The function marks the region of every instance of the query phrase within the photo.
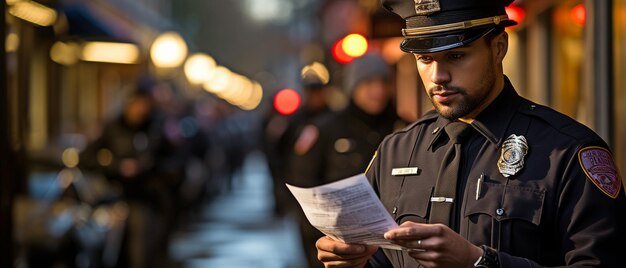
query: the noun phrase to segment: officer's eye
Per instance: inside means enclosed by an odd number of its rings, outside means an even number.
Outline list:
[[[460,53],[452,53],[448,55],[448,58],[451,60],[459,60],[463,58],[464,54]]]
[[[423,63],[430,63],[434,60],[433,59],[431,56],[421,55],[417,55],[416,57],[418,61],[419,61]]]

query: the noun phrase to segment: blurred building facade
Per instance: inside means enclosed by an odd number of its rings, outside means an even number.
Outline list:
[[[623,13],[626,7],[626,2],[620,0],[610,1],[565,0],[561,1],[540,1],[526,0],[515,2],[516,8],[510,12],[521,19],[521,24],[510,30],[509,55],[505,61],[505,71],[521,94],[532,100],[549,106],[583,123],[595,131],[607,141],[613,149],[617,166],[626,166],[626,134],[623,124],[626,112],[622,104],[626,90],[624,86],[624,59],[625,38]]]

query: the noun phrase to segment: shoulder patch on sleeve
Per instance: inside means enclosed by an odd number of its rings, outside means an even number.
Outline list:
[[[620,192],[621,186],[621,180],[618,172],[615,166],[611,153],[605,148],[594,146],[590,146],[581,149],[578,153],[579,162],[587,177],[590,180],[604,193],[612,198],[616,198]]]
[[[367,174],[376,157],[377,157],[377,152],[379,151],[375,151],[373,156],[368,165],[364,173]]]
[[[317,142],[319,135],[319,130],[316,126],[312,125],[308,125],[304,127],[296,141],[294,145],[294,152],[298,155],[303,155],[307,153],[313,146]]]

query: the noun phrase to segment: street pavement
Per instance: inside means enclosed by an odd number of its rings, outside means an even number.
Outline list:
[[[230,268],[302,268],[306,267],[298,233],[298,228],[294,219],[289,217],[276,217],[273,212],[272,181],[263,154],[259,153],[252,153],[247,158],[241,173],[234,178],[234,183],[232,190],[217,197],[201,209],[200,215],[192,222],[175,231],[172,237],[169,248],[170,259],[184,267],[195,268],[225,267]]]

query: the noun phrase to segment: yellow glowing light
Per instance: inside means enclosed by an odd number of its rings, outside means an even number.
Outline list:
[[[164,68],[174,68],[181,65],[187,56],[188,50],[185,40],[176,32],[166,32],[157,37],[152,45],[150,53],[152,61],[157,67]]]
[[[15,33],[9,33],[6,38],[5,43],[5,50],[7,53],[16,52],[19,47],[20,40],[18,35]]]
[[[60,64],[67,65],[71,65],[75,64],[78,60],[78,55],[80,48],[77,44],[73,43],[65,43],[60,41],[56,41],[52,46],[50,52],[50,56],[53,61]]]
[[[7,5],[13,5],[17,3],[27,1],[31,1],[29,0],[6,0]]]
[[[15,1],[9,9],[8,11],[11,15],[41,26],[50,26],[56,21],[57,17],[57,12],[53,9],[33,1]]]
[[[242,78],[245,78],[241,80],[239,94],[236,95],[233,99],[233,103],[238,106],[244,105],[248,100],[254,93],[254,83],[248,79],[244,77]]]
[[[240,105],[244,103],[252,93],[252,89],[253,85],[251,81],[247,77],[240,75],[232,75],[231,80],[230,87],[219,96],[223,98],[228,102],[234,105]]]
[[[184,71],[187,78],[190,83],[195,84],[203,84],[208,82],[211,78],[213,74],[216,64],[215,60],[210,56],[203,53],[198,53],[189,57],[186,61],[184,67]]]
[[[233,73],[231,73],[228,82],[228,86],[223,91],[219,91],[218,94],[221,97],[225,99],[231,98],[241,93],[243,82],[243,80],[247,80],[248,79],[240,75]]]
[[[262,86],[258,83],[255,82],[253,86],[251,94],[247,100],[241,105],[239,105],[240,108],[244,110],[252,110],[256,109],[259,105],[263,97],[263,90]]]
[[[77,166],[79,162],[79,151],[75,148],[68,148],[63,151],[62,156],[62,161],[66,167],[73,168]]]
[[[128,43],[99,42],[88,42],[83,47],[81,55],[81,59],[86,61],[128,64],[137,63],[139,56],[139,49],[136,45]]]
[[[362,35],[358,34],[348,34],[343,40],[341,45],[344,52],[348,55],[352,57],[359,57],[365,54],[368,48],[368,43],[366,39]]]
[[[203,86],[206,90],[212,93],[218,94],[222,91],[226,90],[229,85],[231,76],[232,76],[232,72],[223,66],[217,66],[214,70],[214,72],[210,80],[206,82]]]

